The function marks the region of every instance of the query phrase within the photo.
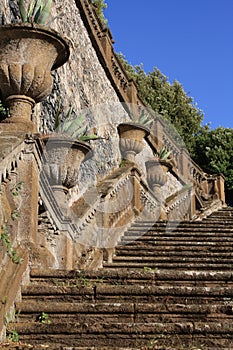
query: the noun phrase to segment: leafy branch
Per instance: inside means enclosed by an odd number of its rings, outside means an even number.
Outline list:
[[[17,196],[19,195],[19,191],[21,190],[24,183],[25,182],[21,181],[17,183],[11,190],[11,192],[13,196]]]
[[[105,0],[92,0],[92,2],[96,10],[97,15],[100,21],[104,28],[105,27],[106,27],[108,22],[104,15],[104,11],[107,7],[107,3],[106,5]]]
[[[12,242],[9,234],[8,231],[6,223],[5,223],[2,225],[0,239],[5,246],[7,254],[11,259],[13,263],[18,264],[22,264],[22,263],[24,259],[20,257],[17,253],[17,252],[12,246]]]

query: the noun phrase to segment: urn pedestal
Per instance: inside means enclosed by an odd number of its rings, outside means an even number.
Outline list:
[[[12,24],[0,26],[0,87],[4,104],[9,108],[10,117],[5,119],[2,123],[17,123],[17,128],[28,131],[36,131],[35,127],[31,121],[31,112],[35,104],[45,99],[51,93],[53,82],[51,71],[63,65],[69,59],[69,47],[67,41],[64,39],[55,31],[39,25],[22,23],[24,24]]]

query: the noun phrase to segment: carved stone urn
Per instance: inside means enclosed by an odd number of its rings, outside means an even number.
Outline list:
[[[56,198],[60,201],[60,205],[64,200],[65,196],[68,192],[68,190],[74,187],[78,182],[79,171],[81,163],[89,159],[93,156],[93,152],[91,146],[86,142],[72,139],[71,137],[67,137],[63,135],[55,134],[41,136],[41,138],[44,148],[43,160],[42,165],[42,169],[47,176],[49,183],[53,190]]]
[[[24,24],[12,24],[0,26],[0,87],[4,103],[9,108],[10,116],[3,122],[10,123],[26,124],[26,130],[34,129],[31,120],[31,112],[34,104],[43,101],[50,93],[52,88],[53,82],[51,71],[61,66],[68,60],[70,52],[67,41],[63,38],[55,31],[39,25],[22,23]]]
[[[135,156],[140,153],[143,149],[144,145],[143,139],[150,134],[150,133],[149,129],[148,129],[142,125],[133,123],[122,123],[118,125],[118,131],[120,139],[119,143],[122,156],[122,158],[128,160],[132,162],[135,162]]]
[[[167,179],[167,174],[168,170],[172,168],[172,166],[169,162],[161,160],[155,159],[151,160],[149,160],[145,163],[146,167],[147,175],[147,181],[149,186],[158,199],[160,200],[162,199],[161,188],[166,183]]]
[[[68,189],[74,187],[77,183],[79,171],[80,166],[82,161],[89,159],[93,156],[92,147],[86,142],[77,140],[57,134],[58,135],[51,135],[41,136],[41,140],[43,141],[45,148],[44,147],[45,152],[44,156],[45,156],[44,170],[48,176],[49,182],[51,186],[62,186]]]

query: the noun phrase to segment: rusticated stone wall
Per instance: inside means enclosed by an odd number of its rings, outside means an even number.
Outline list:
[[[54,16],[60,13],[60,17],[50,26],[64,35],[70,41],[71,55],[69,61],[64,66],[54,73],[55,79],[53,93],[43,105],[42,111],[43,121],[40,126],[40,130],[46,132],[49,128],[51,131],[51,125],[53,121],[48,118],[48,113],[52,119],[59,96],[66,112],[71,104],[76,112],[101,104],[119,102],[119,100],[109,80],[106,76],[105,72],[98,59],[85,27],[82,21],[77,7],[74,0],[60,0],[56,2],[56,12],[54,8]],[[92,121],[90,117],[89,122],[93,127],[100,123],[112,122],[106,119],[99,121],[95,116]],[[115,116],[117,120],[121,120],[118,116]]]
[[[63,35],[70,43],[71,54],[69,60],[64,66],[53,72],[54,81],[52,93],[47,99],[35,107],[32,118],[41,133],[48,133],[53,131],[56,112],[60,103],[64,112],[60,115],[63,119],[71,105],[75,114],[79,114],[87,110],[86,120],[89,131],[96,130],[101,139],[91,142],[95,152],[95,156],[81,166],[79,186],[79,193],[85,190],[87,186],[96,182],[118,166],[121,158],[118,145],[117,125],[129,118],[124,108],[120,103],[118,96],[111,83],[100,61],[94,48],[88,32],[83,22],[77,5],[75,0],[56,0],[53,5],[52,16],[60,16],[52,23],[51,27]],[[17,0],[0,0],[0,7],[1,9],[0,18],[3,24],[20,20],[19,15]],[[137,161],[141,168],[145,171],[144,160],[152,154],[147,143],[141,155],[137,156]],[[179,188],[179,183],[174,183],[174,191]],[[26,0],[26,4],[30,1]]]
[[[119,100],[116,93],[107,77],[103,68],[99,61],[88,34],[82,21],[75,0],[58,0],[53,5],[52,16],[61,15],[52,23],[51,27],[63,35],[70,43],[71,54],[69,61],[64,66],[53,72],[54,82],[52,93],[46,100],[36,106],[32,117],[38,128],[41,133],[50,133],[54,128],[54,122],[59,103],[60,102],[64,111],[63,118],[71,105],[73,108],[73,112],[79,114],[82,110],[91,109],[87,116],[87,126],[91,133],[96,129],[98,134],[102,139],[92,142],[95,152],[95,157],[84,165],[81,170],[81,178],[84,182],[90,181],[90,177],[96,180],[96,174],[101,177],[108,173],[112,167],[116,167],[120,160],[120,154],[117,145],[117,131],[116,127],[127,115],[123,107],[119,104]],[[11,1],[0,0],[1,14],[2,23],[6,23],[19,21],[19,17],[17,1],[9,0]],[[96,111],[96,105],[113,104],[117,104],[115,113],[102,113],[106,109]]]
[[[69,61],[64,66],[53,73],[54,77],[54,85],[52,94],[48,98],[42,105],[38,105],[36,109],[34,118],[38,119],[39,128],[41,132],[45,132],[53,130],[54,118],[57,108],[59,98],[66,112],[72,104],[74,111],[78,112],[83,109],[95,106],[96,105],[111,102],[120,102],[98,59],[88,34],[80,16],[79,11],[74,0],[58,0],[53,5],[52,16],[60,16],[50,26],[63,35],[70,42],[71,54]],[[0,0],[0,17],[3,24],[11,22],[20,21],[18,11],[17,0]]]

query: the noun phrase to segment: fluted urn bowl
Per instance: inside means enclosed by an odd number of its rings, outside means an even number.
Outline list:
[[[121,152],[123,159],[126,159],[130,161],[135,161],[135,156],[140,153],[143,149],[144,145],[143,139],[150,134],[150,132],[147,128],[142,125],[134,123],[122,123],[118,125],[118,131],[120,138],[119,144]]]
[[[10,110],[11,117],[23,117],[30,120],[31,110],[32,106],[46,98],[50,93],[52,89],[53,81],[50,71],[56,69],[64,64],[68,60],[70,52],[68,42],[55,31],[43,26],[34,24],[12,24],[0,26],[0,87],[3,99]]]
[[[79,169],[82,162],[88,160],[93,156],[93,152],[91,146],[86,142],[72,139],[72,138],[57,134],[53,135],[42,136],[41,139],[44,145],[44,160],[42,164],[43,169],[47,176],[50,184],[54,188],[63,186],[62,187],[68,190],[78,184]]]
[[[157,197],[161,197],[160,189],[167,181],[167,173],[172,167],[172,165],[168,162],[156,159],[152,159],[154,160],[149,160],[145,162],[147,174],[147,181],[149,186]]]

